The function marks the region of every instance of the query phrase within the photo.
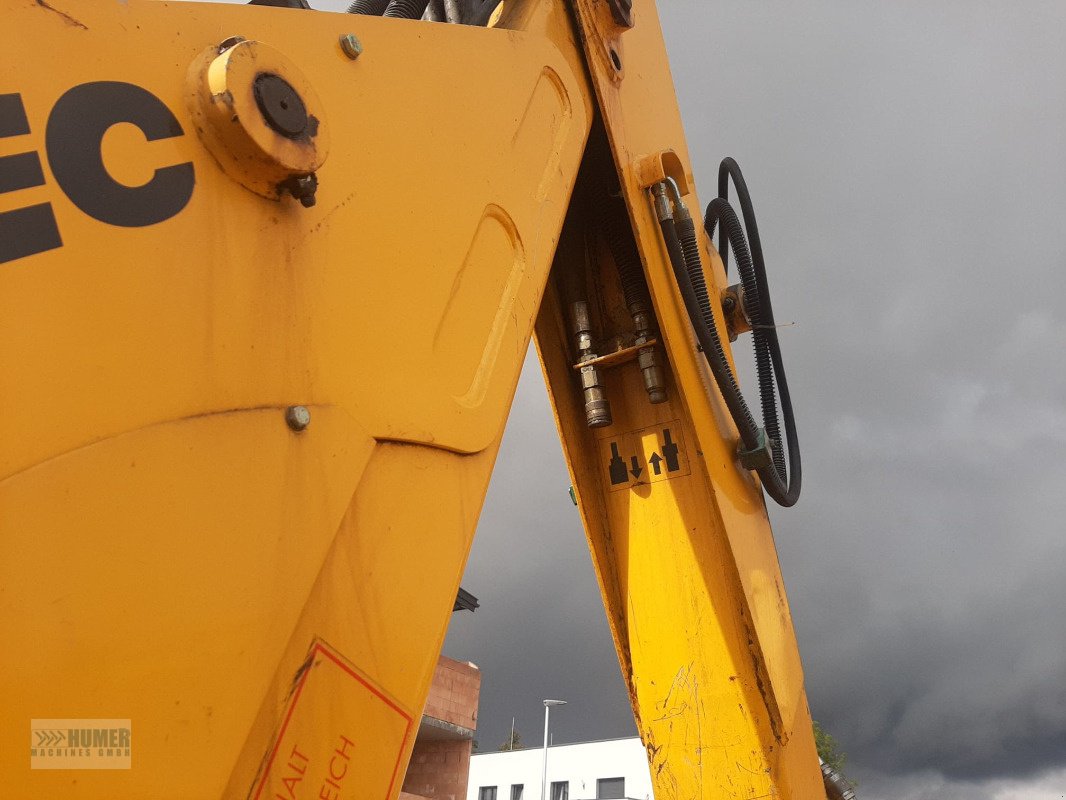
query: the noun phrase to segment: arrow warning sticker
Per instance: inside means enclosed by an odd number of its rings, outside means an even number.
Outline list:
[[[684,445],[682,431],[679,419],[668,422],[635,430],[600,440],[601,463],[609,487],[612,491],[626,489],[683,476],[691,473]]]

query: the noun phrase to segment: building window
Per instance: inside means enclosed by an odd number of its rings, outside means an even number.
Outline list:
[[[523,800],[523,796],[524,784],[512,784],[511,789],[511,800]]]
[[[625,798],[625,782],[623,777],[597,779],[597,800],[617,800]]]
[[[550,800],[569,800],[569,785],[568,781],[560,781],[558,782],[552,782],[551,785]]]
[[[479,790],[478,800],[497,800],[497,786],[481,786]]]

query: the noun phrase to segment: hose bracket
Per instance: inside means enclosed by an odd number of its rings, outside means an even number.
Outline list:
[[[743,442],[738,446],[737,455],[741,465],[750,470],[759,470],[773,465],[773,449],[776,445],[775,441],[767,436],[765,428],[760,427],[756,431],[757,445],[753,448],[747,449],[743,448]]]

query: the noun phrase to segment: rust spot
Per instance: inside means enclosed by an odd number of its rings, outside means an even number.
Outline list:
[[[782,741],[782,732],[778,725],[773,703],[767,683],[764,679],[763,667],[758,656],[753,630],[742,610],[741,615],[743,625],[747,634],[747,640],[757,689],[764,702],[772,733],[778,741]]]

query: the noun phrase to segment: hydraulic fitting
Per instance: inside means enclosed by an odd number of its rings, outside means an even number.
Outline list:
[[[603,427],[612,424],[611,412],[600,370],[595,366],[586,363],[594,360],[598,357],[593,350],[591,323],[587,301],[581,300],[573,303],[572,309],[573,317],[573,328],[579,353],[578,364],[586,364],[580,368],[580,375],[585,404],[586,419],[589,427]]]
[[[638,352],[638,364],[641,370],[645,388],[651,403],[656,404],[665,402],[667,398],[662,371],[654,347],[649,346],[641,348]]]

